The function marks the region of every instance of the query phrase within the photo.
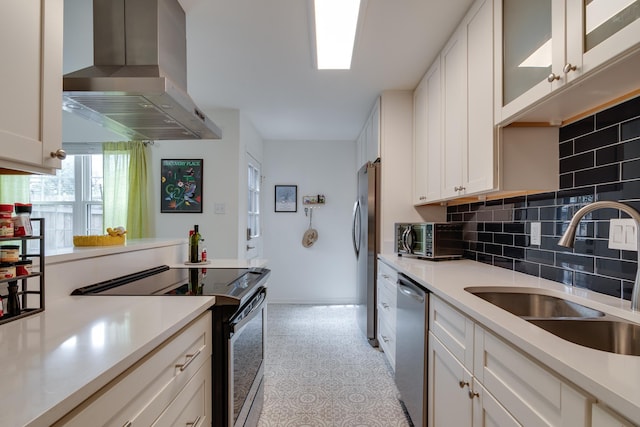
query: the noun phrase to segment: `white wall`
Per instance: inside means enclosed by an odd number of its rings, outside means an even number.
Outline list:
[[[156,141],[150,149],[149,163],[151,187],[149,191],[150,196],[154,237],[187,237],[194,224],[198,225],[210,258],[236,258],[238,253],[238,242],[237,233],[239,221],[238,199],[246,193],[239,194],[239,111],[229,109],[207,112],[222,130],[223,136],[222,140],[170,141]],[[203,159],[202,213],[160,213],[160,190],[161,178],[160,167],[161,159],[192,159]],[[214,213],[215,204],[224,205],[224,213]]]
[[[263,174],[266,178],[263,184],[264,204],[263,214],[264,234],[264,257],[269,260],[269,267],[272,271],[270,282],[270,301],[293,303],[354,303],[356,299],[356,261],[351,241],[352,210],[356,192],[355,143],[351,141],[265,141],[264,148]],[[315,209],[313,216],[313,227],[320,233],[317,242],[309,248],[302,247],[302,237],[309,224],[302,205],[302,195],[325,194],[326,204]],[[294,213],[274,213],[274,188],[275,184],[293,184],[298,186],[298,211]]]

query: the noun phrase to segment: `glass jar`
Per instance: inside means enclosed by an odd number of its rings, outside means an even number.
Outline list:
[[[13,263],[19,261],[19,250],[20,246],[16,245],[2,245],[0,248],[0,262],[8,262]]]
[[[32,204],[15,203],[15,211],[16,215],[13,219],[14,232],[14,236],[32,236],[32,228],[31,224],[30,215],[32,211]]]
[[[0,237],[14,237],[14,226],[12,216],[13,209],[13,205],[7,204],[0,204]]]

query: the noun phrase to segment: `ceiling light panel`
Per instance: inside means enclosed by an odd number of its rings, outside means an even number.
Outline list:
[[[358,16],[360,8],[360,0],[314,0],[315,33],[317,62],[318,69],[350,69],[358,21]]]

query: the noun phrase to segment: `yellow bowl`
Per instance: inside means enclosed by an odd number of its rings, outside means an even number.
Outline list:
[[[73,236],[73,242],[74,246],[102,246],[125,245],[125,236],[123,235],[118,236],[102,235],[90,235],[88,236]]]

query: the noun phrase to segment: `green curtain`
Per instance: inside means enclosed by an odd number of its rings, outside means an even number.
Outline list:
[[[122,226],[126,228],[128,238],[139,238],[148,237],[147,170],[146,148],[144,143],[139,141],[129,142],[111,142],[103,143],[104,193],[103,198],[104,228]]]
[[[0,175],[0,203],[5,204],[12,204],[16,202],[23,203],[30,203],[30,175]]]

